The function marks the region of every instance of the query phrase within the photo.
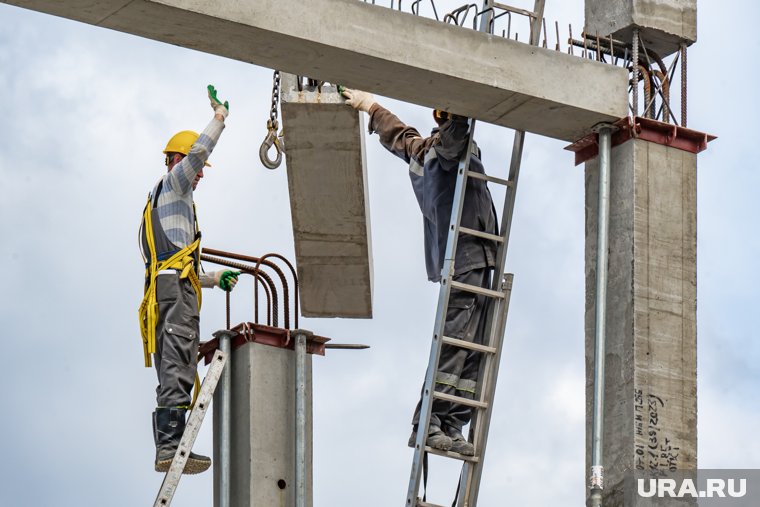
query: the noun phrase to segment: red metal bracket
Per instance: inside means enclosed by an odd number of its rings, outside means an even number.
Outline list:
[[[252,342],[287,349],[294,350],[295,340],[291,340],[291,330],[247,322],[243,322],[230,330],[237,333],[231,340],[231,345],[233,350],[247,343]],[[314,335],[307,337],[307,353],[325,356],[325,344],[331,339],[329,338]],[[218,347],[218,339],[214,338],[199,345],[199,357],[203,357],[207,366],[210,362],[214,352]]]
[[[671,124],[637,116],[622,118],[613,125],[618,129],[612,136],[612,147],[617,146],[631,139],[640,139],[694,153],[698,153],[706,149],[708,143],[716,138],[716,136]],[[592,133],[564,148],[575,153],[575,166],[594,158],[598,155],[598,134]]]

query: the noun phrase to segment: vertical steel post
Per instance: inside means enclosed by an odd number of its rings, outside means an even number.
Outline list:
[[[218,334],[219,345],[219,349],[227,355],[228,360],[222,373],[219,387],[221,403],[221,410],[219,436],[220,443],[219,448],[219,490],[219,507],[230,507],[230,456],[231,448],[230,444],[231,400],[231,332],[222,332]]]
[[[605,328],[608,263],[608,236],[610,193],[611,137],[613,128],[612,124],[600,124],[597,128],[599,139],[599,170],[596,279],[594,386],[592,440],[592,458],[590,484],[591,490],[591,507],[598,507],[602,506],[603,474],[602,456],[603,444],[603,435],[605,360]]]
[[[294,330],[295,340],[296,365],[295,370],[295,386],[296,390],[295,397],[295,418],[295,507],[305,507],[306,502],[306,406],[305,370],[307,337],[312,333],[302,330]]]

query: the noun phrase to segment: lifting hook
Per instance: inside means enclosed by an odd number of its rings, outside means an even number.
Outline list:
[[[282,155],[284,151],[284,143],[282,137],[282,131],[278,136],[277,131],[278,127],[278,123],[270,120],[267,123],[267,134],[260,148],[259,152],[260,160],[265,167],[271,170],[278,168],[282,161]],[[269,159],[269,151],[272,146],[274,146],[276,151],[276,156],[274,160]]]

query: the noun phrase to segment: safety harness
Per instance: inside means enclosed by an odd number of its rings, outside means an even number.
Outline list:
[[[147,245],[149,258],[146,263],[145,282],[145,294],[138,311],[141,335],[143,343],[145,366],[152,367],[151,354],[156,353],[156,327],[159,315],[156,288],[156,280],[159,272],[168,269],[175,269],[179,274],[180,279],[189,279],[196,294],[199,311],[202,303],[201,289],[198,273],[200,264],[199,257],[200,234],[196,217],[195,222],[195,240],[189,245],[176,251],[158,253],[155,242],[153,218],[153,211],[156,206],[163,182],[162,180],[155,191],[155,198],[149,194],[143,214],[143,228],[144,238]],[[193,212],[195,217],[195,206],[193,202]]]

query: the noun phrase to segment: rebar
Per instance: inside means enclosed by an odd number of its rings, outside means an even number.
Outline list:
[[[272,279],[264,272],[244,264],[211,256],[206,254],[201,254],[200,258],[205,261],[238,269],[242,272],[254,276],[257,282],[262,283],[267,297],[267,325],[278,326],[278,313],[277,292],[276,287]],[[254,297],[254,319],[258,324],[258,302],[257,297]],[[261,277],[266,283],[260,281],[258,277]]]
[[[669,81],[667,75],[662,73],[661,71],[656,70],[652,72],[660,81],[660,86],[658,87],[661,93],[662,103],[661,109],[662,113],[661,120],[669,123],[670,119],[669,94]],[[660,117],[660,112],[658,111],[654,118]]]
[[[547,36],[546,19],[542,17],[543,34],[544,34],[542,47],[547,48],[548,48]]]
[[[681,46],[681,127],[687,127],[687,47],[686,43],[682,43]]]
[[[588,41],[587,39],[581,40],[575,39],[571,36],[568,40],[568,44],[572,46],[576,46],[589,48],[594,51],[598,51],[603,54],[613,54],[613,56],[618,57],[624,55],[626,49],[624,45],[618,45],[617,43],[613,46],[614,50],[611,52],[609,47],[605,45],[599,47],[594,40]]]
[[[638,79],[638,73],[640,72],[642,76],[644,85],[644,99],[645,107],[643,113],[643,117],[650,117],[650,109],[652,106],[652,87],[651,76],[647,68],[643,65],[639,64],[637,68],[639,72],[636,72],[636,76]]]
[[[596,36],[596,47],[597,61],[602,61],[601,50],[601,45],[599,35],[597,31]]]
[[[634,28],[633,32],[632,49],[632,70],[633,74],[632,83],[632,100],[633,104],[632,108],[634,117],[638,115],[638,82],[639,48],[639,32],[638,28]]]
[[[298,314],[299,286],[296,272],[292,264],[284,256],[274,253],[268,253],[262,258],[234,253],[215,249],[203,248],[203,252],[209,254],[243,261],[263,264],[276,272],[283,287],[283,298],[285,327],[290,329],[289,314],[289,290],[287,280],[284,274],[278,265],[265,259],[268,257],[273,257],[283,261],[289,269],[293,278],[295,297],[294,295],[295,323],[294,329],[298,327]]]

